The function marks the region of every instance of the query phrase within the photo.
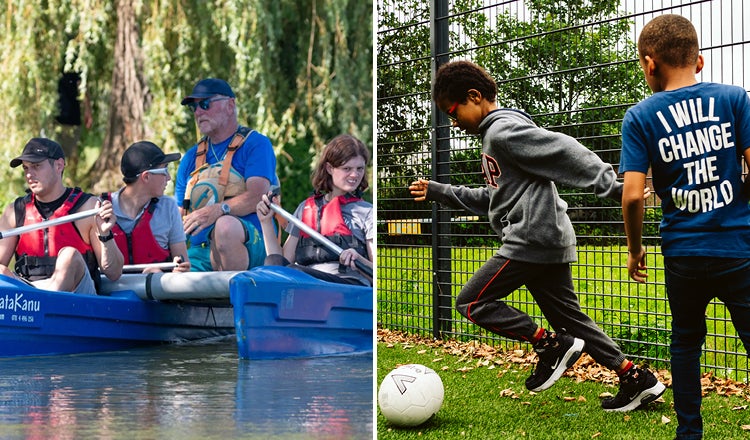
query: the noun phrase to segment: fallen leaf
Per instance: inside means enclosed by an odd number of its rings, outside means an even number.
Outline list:
[[[741,429],[744,431],[750,431],[750,425],[741,425]]]
[[[505,397],[511,397],[516,396],[516,394],[514,390],[510,388],[508,388],[501,391],[500,392],[500,396]]]
[[[603,434],[600,432],[598,432],[594,434],[590,437],[593,439],[593,438],[597,438],[601,436]]]
[[[669,424],[671,421],[671,419],[663,415],[662,414],[661,419],[662,424]]]
[[[564,397],[563,400],[567,402],[575,401],[577,399],[574,397]]]
[[[587,401],[585,397],[583,396],[579,396],[577,399],[578,402],[585,402]]]
[[[609,392],[601,392],[598,397],[601,399],[607,398],[611,398],[615,396],[611,393]]]
[[[743,405],[741,406],[735,406],[730,410],[735,411],[746,410],[748,407],[748,405]]]

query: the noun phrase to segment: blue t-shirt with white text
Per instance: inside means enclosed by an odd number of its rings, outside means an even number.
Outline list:
[[[663,216],[660,227],[662,242],[662,253],[666,256],[698,256],[750,258],[750,209],[747,196],[742,193],[742,167],[744,150],[750,146],[750,99],[743,88],[715,83],[699,83],[688,87],[656,93],[627,111],[622,126],[622,150],[619,172],[635,171],[646,174],[651,166],[654,189],[661,201]]]

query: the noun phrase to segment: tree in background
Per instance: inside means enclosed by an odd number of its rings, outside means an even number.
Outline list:
[[[6,100],[6,110],[0,114],[5,140],[0,150],[0,161],[6,163],[18,154],[28,138],[50,132],[51,121],[57,110],[57,80],[64,70],[81,73],[81,93],[89,96],[95,120],[92,130],[84,131],[82,142],[91,169],[78,184],[86,189],[117,189],[120,185],[119,158],[129,143],[146,137],[168,151],[186,151],[199,138],[191,114],[178,104],[198,80],[208,76],[225,78],[236,92],[240,121],[269,136],[276,149],[285,205],[294,206],[308,194],[311,165],[327,140],[341,133],[351,133],[372,147],[372,2],[348,0],[231,0],[217,1],[143,0],[47,0],[43,2],[8,0],[0,15],[4,25],[0,89]],[[6,167],[0,167],[0,174],[6,186],[5,203],[23,190],[22,176]]]

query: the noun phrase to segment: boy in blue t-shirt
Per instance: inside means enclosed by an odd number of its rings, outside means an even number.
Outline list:
[[[678,419],[677,438],[702,438],[700,367],[701,348],[706,334],[705,314],[708,303],[715,297],[725,303],[746,350],[750,351],[750,206],[742,175],[743,163],[750,163],[750,100],[744,89],[735,86],[698,82],[696,76],[705,64],[699,52],[697,33],[690,21],[683,17],[669,14],[656,17],[644,27],[638,41],[640,64],[653,95],[627,111],[622,126],[623,145],[619,172],[624,174],[622,205],[629,252],[627,265],[630,278],[643,283],[647,278],[645,250],[642,245],[643,191],[649,166],[652,172],[654,189],[661,200],[663,218],[660,227],[667,293],[672,315],[672,341],[670,346],[673,381],[674,404]]]

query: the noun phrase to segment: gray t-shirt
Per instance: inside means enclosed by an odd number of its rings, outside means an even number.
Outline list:
[[[174,198],[167,196],[160,196],[150,222],[151,230],[158,244],[163,248],[168,248],[171,243],[186,242],[186,237],[177,204]],[[112,203],[114,212],[117,218],[117,223],[122,230],[126,233],[131,233],[136,223],[144,213],[144,208],[139,212],[135,218],[131,218],[122,212],[119,205],[119,197],[120,191],[111,194]]]

